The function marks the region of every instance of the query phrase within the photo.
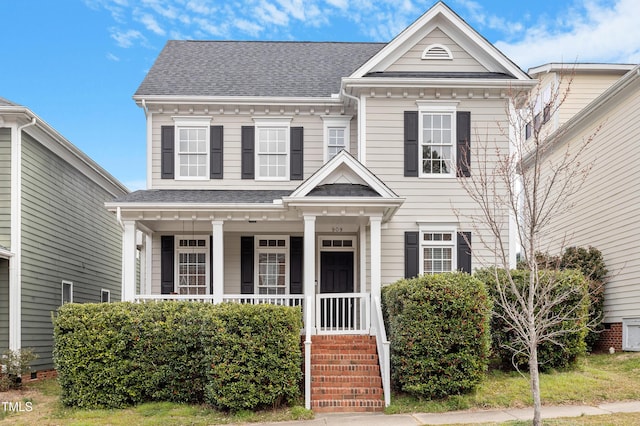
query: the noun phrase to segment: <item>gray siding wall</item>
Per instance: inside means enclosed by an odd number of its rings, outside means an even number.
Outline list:
[[[11,129],[7,128],[0,128],[0,245],[9,248],[10,244],[11,216],[10,212],[11,182]]]
[[[9,335],[9,261],[6,259],[0,259],[0,353],[2,353],[8,349]]]
[[[61,281],[66,280],[73,282],[73,302],[99,302],[101,288],[110,290],[112,300],[120,300],[121,276],[121,231],[114,216],[104,208],[104,202],[112,198],[108,193],[63,160],[53,154],[28,135],[23,134],[22,177],[22,346],[34,348],[40,358],[33,363],[36,369],[51,368],[52,330],[51,315],[61,304]]]

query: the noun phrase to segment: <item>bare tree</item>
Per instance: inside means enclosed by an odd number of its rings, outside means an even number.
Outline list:
[[[535,254],[548,251],[545,241],[549,237],[551,220],[556,215],[566,213],[573,207],[572,198],[580,190],[593,164],[581,161],[584,151],[600,130],[600,125],[587,137],[571,145],[561,144],[567,136],[563,126],[554,131],[548,122],[566,100],[571,86],[572,76],[563,76],[564,85],[560,84],[543,93],[540,89],[511,93],[507,101],[508,125],[498,123],[501,134],[510,139],[511,147],[510,152],[505,152],[489,141],[488,132],[484,136],[477,133],[472,154],[475,159],[471,177],[460,179],[469,196],[477,203],[478,213],[469,217],[476,229],[489,230],[490,238],[481,238],[480,243],[494,255],[494,266],[508,271],[510,267],[509,243],[506,230],[509,215],[521,246],[521,260],[530,271],[528,283],[519,286],[509,273],[501,274],[494,268],[501,317],[512,329],[516,337],[510,350],[526,355],[530,372],[529,377],[534,404],[534,425],[541,423],[541,405],[538,358],[538,346],[544,342],[556,342],[560,334],[574,331],[558,326],[570,320],[585,321],[578,307],[567,307],[558,312],[558,308],[574,296],[558,290],[559,284],[552,274],[541,273]]]

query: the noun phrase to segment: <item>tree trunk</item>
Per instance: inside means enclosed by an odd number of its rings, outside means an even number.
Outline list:
[[[534,415],[532,424],[535,426],[541,425],[541,401],[540,390],[539,373],[537,357],[537,345],[534,345],[531,351],[529,362],[530,378],[531,390],[533,398],[534,406]]]

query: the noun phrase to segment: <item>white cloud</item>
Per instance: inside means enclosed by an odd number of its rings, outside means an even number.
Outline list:
[[[157,21],[152,15],[146,13],[141,16],[138,19],[147,29],[158,35],[165,35],[166,33],[164,29],[162,29]]]
[[[111,37],[116,41],[117,45],[124,48],[128,48],[133,46],[134,42],[139,41],[144,41],[147,39],[140,32],[136,30],[130,29],[126,31],[121,31],[117,29],[111,28]]]
[[[586,0],[582,6],[576,7],[569,11],[559,11],[560,16],[568,16],[570,19],[560,19],[555,22],[541,22],[524,29],[525,36],[518,41],[497,41],[496,46],[524,69],[550,62],[618,62],[637,63],[640,53],[640,25],[638,25],[638,7],[637,0],[616,0],[613,5],[607,5],[591,0]]]
[[[108,52],[106,56],[107,58],[108,59],[115,62],[119,62],[120,60],[120,58],[112,53],[110,52]]]
[[[257,37],[263,29],[263,27],[253,22],[251,22],[245,19],[239,19],[234,22],[235,27],[244,33],[248,34],[254,37]]]
[[[284,26],[288,25],[289,21],[289,17],[286,13],[279,9],[275,5],[263,0],[262,0],[259,6],[255,10],[256,15],[259,21],[280,26]]]

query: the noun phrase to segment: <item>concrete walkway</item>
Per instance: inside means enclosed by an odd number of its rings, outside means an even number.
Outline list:
[[[470,410],[441,413],[423,413],[390,415],[380,414],[317,414],[314,420],[268,423],[264,423],[269,425],[314,426],[322,426],[326,425],[335,426],[343,425],[368,426],[400,426],[464,424],[500,422],[523,420],[533,420],[533,408],[524,409]],[[566,417],[578,417],[584,415],[605,415],[619,413],[640,412],[640,401],[630,402],[608,403],[596,406],[544,406],[542,412],[543,419]]]

